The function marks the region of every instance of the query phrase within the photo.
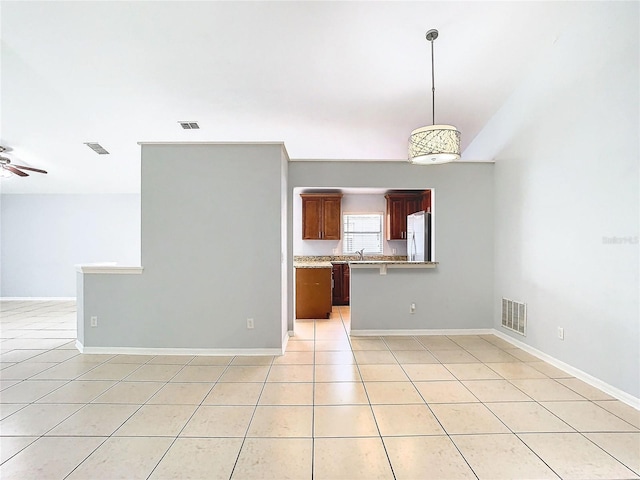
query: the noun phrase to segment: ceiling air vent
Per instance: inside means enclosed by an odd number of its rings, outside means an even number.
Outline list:
[[[98,143],[86,142],[84,143],[95,152],[101,155],[108,154],[110,153],[103,147]]]
[[[184,129],[200,129],[200,128],[197,122],[193,121],[179,121],[180,126]]]

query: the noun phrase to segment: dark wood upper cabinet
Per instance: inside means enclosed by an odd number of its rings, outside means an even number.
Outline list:
[[[419,211],[431,211],[431,190],[423,191],[401,192],[390,192],[385,195],[387,202],[387,229],[386,236],[387,240],[406,240],[407,228],[406,216]]]
[[[306,193],[301,195],[302,201],[302,236],[303,240],[339,240],[341,237],[341,204],[342,194],[326,194]]]

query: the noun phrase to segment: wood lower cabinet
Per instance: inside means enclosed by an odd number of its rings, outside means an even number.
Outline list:
[[[333,275],[333,282],[332,301],[333,305],[349,305],[350,297],[350,268],[348,263],[334,263],[332,271]]]
[[[419,211],[431,211],[431,190],[423,191],[401,192],[390,192],[385,195],[387,202],[387,212],[386,216],[387,222],[386,236],[387,240],[406,240],[407,228],[406,216]]]
[[[329,318],[332,308],[332,290],[331,286],[332,268],[328,267],[324,268],[296,268],[296,318],[301,319],[324,319]]]
[[[341,204],[342,194],[319,194],[312,193],[308,194],[301,194],[302,202],[302,236],[303,240],[340,240],[341,236]]]

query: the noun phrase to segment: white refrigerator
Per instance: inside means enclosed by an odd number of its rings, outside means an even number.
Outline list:
[[[407,216],[407,257],[408,261],[421,262],[432,261],[431,220],[431,213],[422,211],[411,214]]]

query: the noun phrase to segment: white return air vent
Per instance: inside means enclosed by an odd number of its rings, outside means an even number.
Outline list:
[[[85,142],[85,144],[95,152],[101,155],[109,154],[109,152],[97,142]]]
[[[186,130],[195,129],[200,129],[199,124],[195,121],[180,121],[178,122],[182,128]]]
[[[526,304],[514,301],[506,298],[502,298],[502,325],[503,327],[525,336],[526,334]]]

